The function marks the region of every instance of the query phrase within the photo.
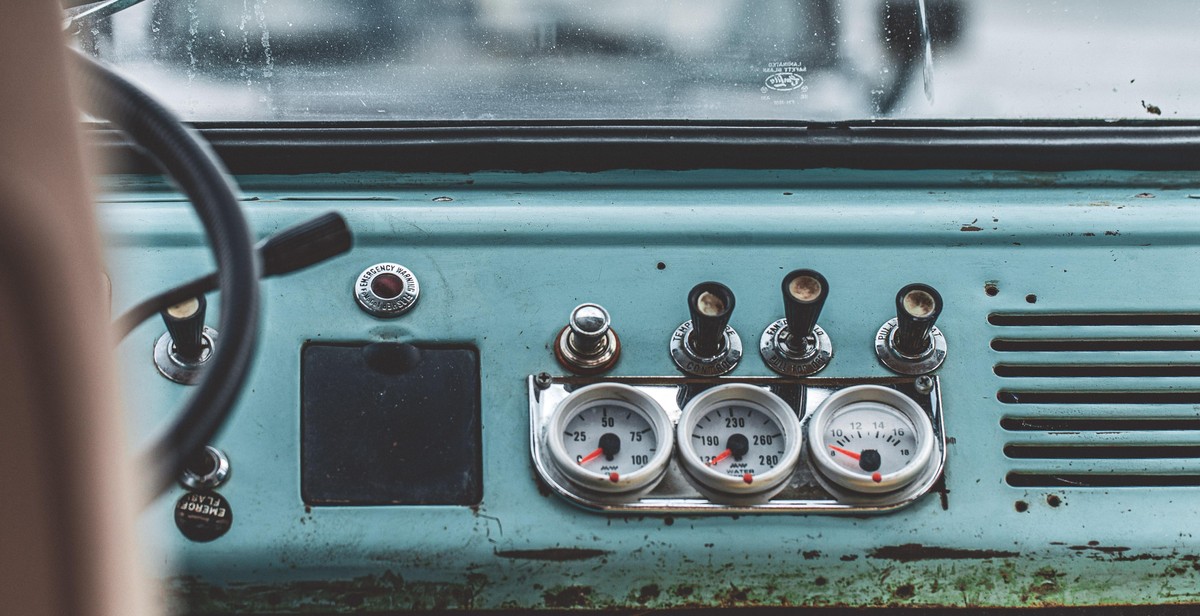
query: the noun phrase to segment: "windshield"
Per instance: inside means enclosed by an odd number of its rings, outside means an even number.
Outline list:
[[[607,0],[599,3],[562,0],[150,0],[109,18],[83,24],[78,36],[81,47],[116,65],[191,121],[673,120],[836,121],[866,119],[1200,119],[1196,66],[1200,63],[1200,1],[1009,0]]]

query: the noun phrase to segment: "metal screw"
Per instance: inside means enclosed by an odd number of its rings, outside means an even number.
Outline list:
[[[534,384],[540,389],[547,389],[551,386],[553,378],[548,372],[542,372],[534,376]]]
[[[926,376],[921,376],[915,379],[914,384],[915,389],[920,393],[924,395],[928,394],[933,390],[934,382],[932,377],[925,375]]]

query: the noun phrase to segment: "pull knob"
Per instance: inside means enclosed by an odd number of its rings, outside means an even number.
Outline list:
[[[735,305],[735,297],[729,288],[719,282],[704,282],[693,287],[687,296],[690,320],[680,325],[672,336],[670,347],[672,359],[683,372],[699,376],[715,376],[725,374],[733,370],[741,359],[742,351],[741,342],[736,331],[728,325]]]
[[[820,273],[810,269],[799,269],[791,272],[783,279],[782,287],[789,340],[793,348],[799,350],[808,344],[807,340],[811,337],[828,294],[828,283]]]
[[[914,357],[922,355],[931,348],[930,335],[942,308],[942,298],[934,288],[926,284],[915,283],[903,287],[896,296],[897,326],[893,336],[893,343],[897,351],[905,355]]]
[[[620,341],[612,327],[610,315],[602,306],[592,303],[586,303],[576,307],[572,312],[567,326],[560,330],[554,345],[556,358],[567,369],[578,374],[594,374],[606,371],[614,365],[619,357],[620,349]]]
[[[204,339],[204,323],[206,311],[206,301],[203,295],[184,301],[164,309],[161,314],[172,342],[174,353],[180,358],[187,361],[196,362],[201,361],[207,346]]]
[[[204,326],[206,310],[206,301],[203,294],[163,309],[160,314],[168,330],[156,340],[153,354],[156,367],[163,376],[177,383],[191,385],[199,381],[205,363],[211,355],[217,336],[217,331]]]
[[[689,294],[688,301],[692,327],[688,341],[692,350],[700,357],[714,357],[719,355],[725,347],[725,331],[735,305],[735,297],[729,288],[719,282],[706,282],[695,286]]]
[[[824,276],[812,269],[798,269],[789,273],[783,278],[781,286],[784,304],[785,318],[777,320],[767,327],[760,341],[760,353],[768,367],[780,374],[798,377],[812,375],[826,367],[832,358],[833,349],[830,338],[816,322],[828,296],[829,286]]]
[[[925,284],[915,283],[904,286],[898,293],[895,300],[896,318],[885,323],[877,335],[875,343],[876,354],[882,363],[895,372],[907,375],[924,375],[936,369],[944,362],[947,350],[945,337],[935,324],[943,308],[943,300],[935,288]]]

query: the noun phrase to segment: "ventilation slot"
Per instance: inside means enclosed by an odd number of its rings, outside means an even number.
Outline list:
[[[994,313],[987,318],[998,334],[989,343],[998,360],[992,368],[999,384],[995,397],[1010,412],[999,421],[1007,437],[1002,451],[1010,463],[1005,482],[1017,488],[1200,488],[1200,326],[1200,313],[1081,312],[1077,313]]]

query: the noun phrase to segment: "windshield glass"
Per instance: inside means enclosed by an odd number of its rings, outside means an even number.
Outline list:
[[[598,3],[563,0],[149,0],[110,18],[82,25],[78,43],[150,89],[189,121],[656,120],[746,120],[833,121],[867,119],[1200,119],[1196,68],[1200,60],[1200,3],[1193,0],[1134,2],[1127,0],[606,0]]]

